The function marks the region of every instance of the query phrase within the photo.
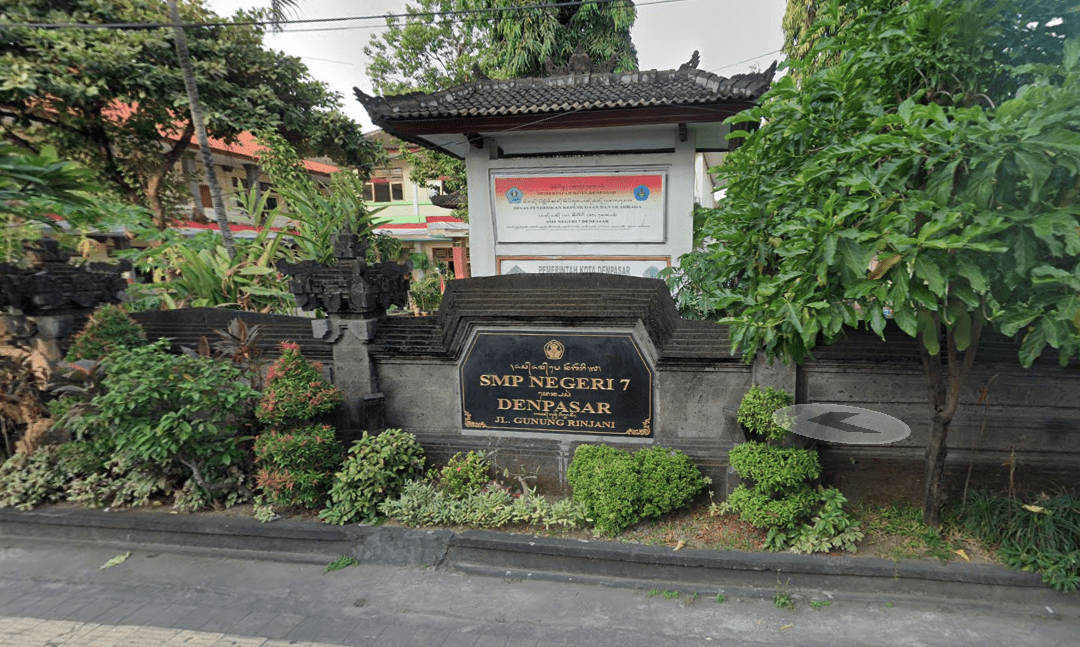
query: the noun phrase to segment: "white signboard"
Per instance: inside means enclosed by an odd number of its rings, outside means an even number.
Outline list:
[[[665,175],[660,173],[647,174],[573,174],[554,176],[530,176],[518,175],[496,176],[492,181],[496,237],[498,243],[621,243],[665,243]]]
[[[508,256],[498,258],[498,274],[543,273],[570,274],[583,273],[601,273],[650,278],[656,278],[660,271],[670,266],[670,257],[518,257]]]

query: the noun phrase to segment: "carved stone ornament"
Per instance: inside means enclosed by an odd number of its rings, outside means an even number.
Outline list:
[[[545,61],[545,71],[548,76],[560,76],[574,73],[578,74],[593,73],[609,73],[613,71],[617,63],[617,57],[613,54],[607,61],[600,63],[594,63],[584,49],[583,45],[579,44],[574,53],[570,57],[567,66],[556,66],[549,56]]]
[[[304,310],[322,309],[329,314],[380,314],[391,305],[405,307],[408,301],[411,264],[381,263],[368,265],[365,259],[367,247],[366,239],[350,233],[342,233],[335,237],[333,245],[336,262],[328,266],[310,260],[297,263],[279,262],[276,266],[278,270],[290,276],[289,289],[294,294],[298,307]]]
[[[25,268],[6,263],[0,263],[0,309],[10,307],[25,315],[54,314],[92,310],[100,305],[120,303],[128,282],[121,275],[132,269],[129,261],[124,260],[115,265],[95,262],[78,266],[70,264],[71,255],[61,249],[55,240],[43,239],[26,254],[33,267]]]

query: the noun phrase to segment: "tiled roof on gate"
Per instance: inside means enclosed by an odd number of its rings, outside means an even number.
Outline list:
[[[572,73],[553,77],[474,81],[432,94],[417,92],[397,96],[373,97],[354,87],[354,92],[375,123],[385,120],[424,118],[473,117],[567,112],[574,110],[637,108],[655,106],[704,104],[728,101],[755,101],[768,89],[776,69],[776,62],[763,73],[742,74],[727,78],[693,68],[661,71],[634,71],[618,73]]]

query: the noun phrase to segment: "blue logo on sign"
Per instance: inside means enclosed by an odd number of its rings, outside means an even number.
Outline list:
[[[506,191],[505,195],[510,204],[518,204],[522,202],[523,196],[523,192],[516,187],[514,187]]]
[[[644,185],[641,185],[634,189],[634,197],[639,201],[644,201],[649,198],[650,192],[648,188]]]

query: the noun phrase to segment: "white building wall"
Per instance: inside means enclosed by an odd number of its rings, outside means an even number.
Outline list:
[[[696,180],[694,132],[690,130],[685,141],[680,141],[676,125],[601,129],[583,131],[535,132],[485,137],[486,148],[471,148],[466,159],[469,188],[470,240],[473,276],[488,276],[499,274],[499,259],[527,257],[634,258],[663,259],[663,266],[677,263],[678,257],[690,251],[692,244],[692,216]],[[514,173],[554,175],[584,173],[666,173],[665,200],[665,230],[662,242],[584,243],[504,243],[497,240],[492,195],[493,175]],[[536,151],[550,154],[584,152],[580,155],[537,158],[511,158],[493,159],[500,147],[504,154]],[[664,149],[674,151],[639,153],[632,151]]]

